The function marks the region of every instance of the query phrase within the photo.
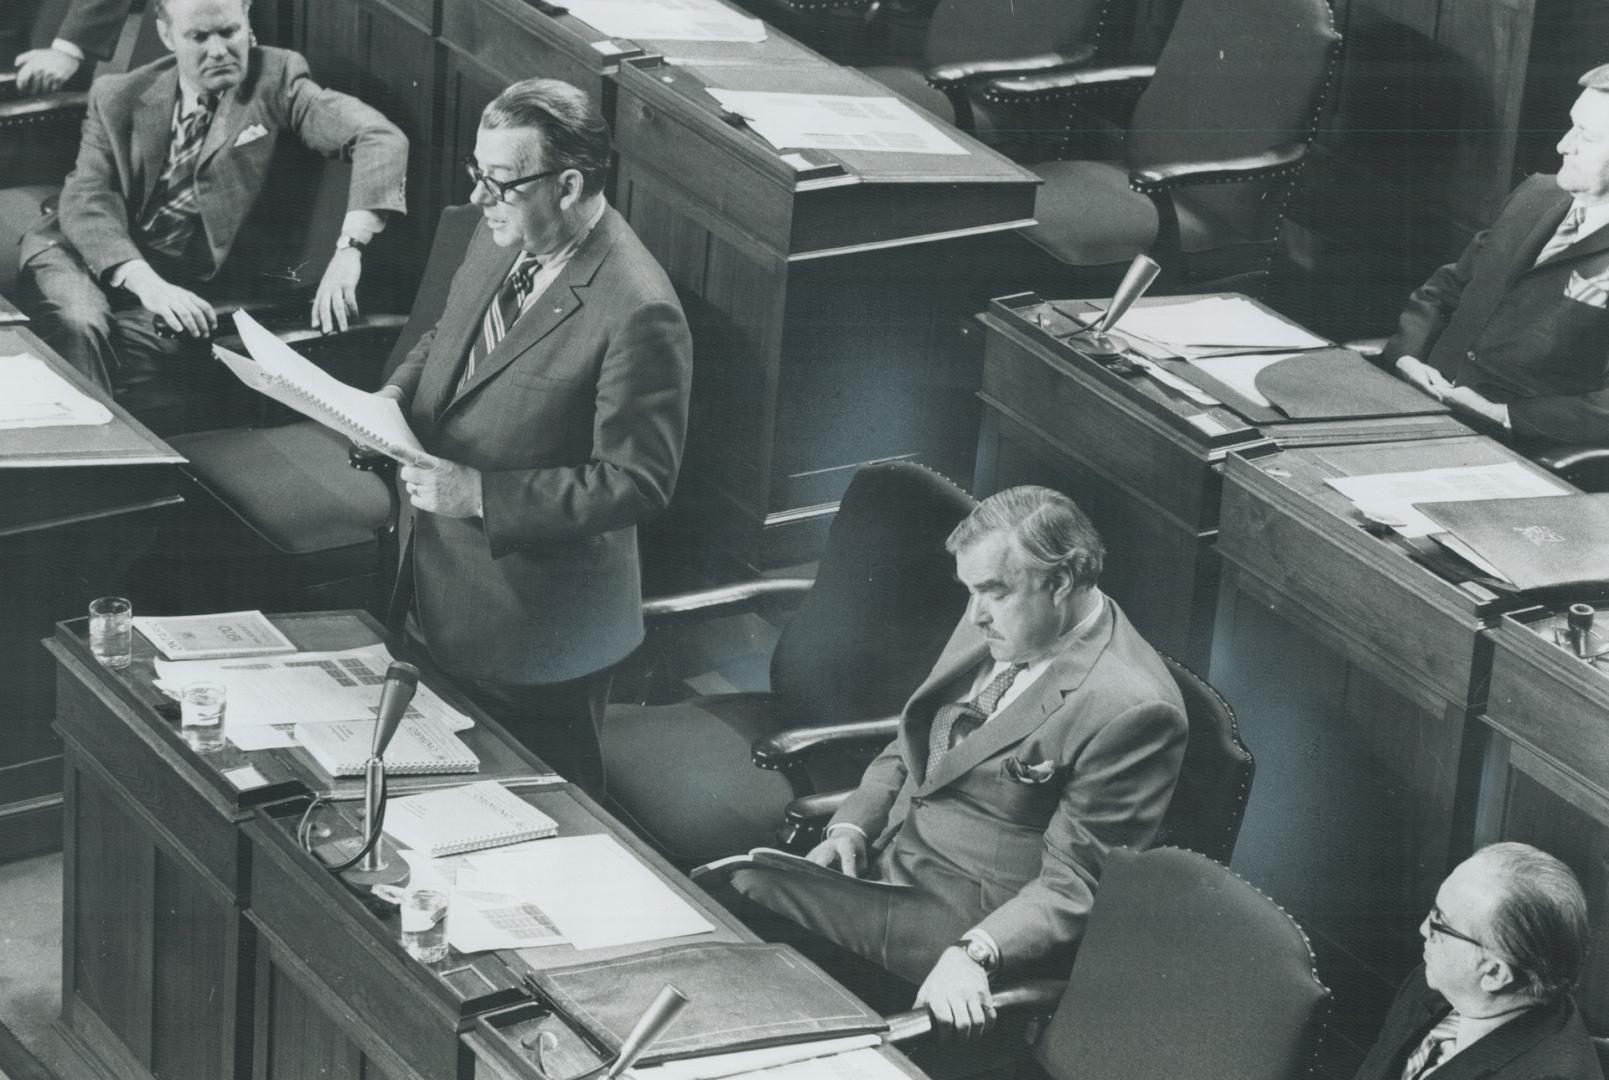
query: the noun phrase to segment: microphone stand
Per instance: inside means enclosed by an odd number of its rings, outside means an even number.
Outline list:
[[[1108,362],[1122,357],[1129,350],[1129,341],[1110,332],[1129,309],[1146,291],[1160,272],[1160,265],[1143,253],[1135,256],[1111,301],[1099,321],[1094,327],[1072,334],[1066,339],[1069,344],[1097,361]]]

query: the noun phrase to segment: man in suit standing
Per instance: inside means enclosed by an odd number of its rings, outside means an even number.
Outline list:
[[[70,0],[49,44],[29,49],[17,56],[15,61],[18,90],[26,95],[47,93],[59,89],[74,76],[87,57],[105,60],[112,55],[133,0]]]
[[[1456,413],[1524,443],[1609,443],[1609,65],[1602,65],[1579,79],[1583,90],[1571,111],[1572,127],[1557,146],[1563,160],[1557,176],[1532,176],[1511,194],[1492,227],[1476,237],[1456,263],[1441,267],[1414,293],[1380,359],[1426,393],[1452,406]]]
[[[1435,903],[1419,928],[1424,941],[1424,962],[1405,981],[1389,1011],[1381,1033],[1356,1076],[1356,1080],[1475,1080],[1602,1080],[1598,1058],[1570,992],[1580,974],[1589,936],[1586,900],[1574,875],[1560,860],[1524,843],[1497,843],[1481,849],[1453,870],[1438,891]]]
[[[266,290],[275,276],[260,264],[274,255],[244,242],[243,227],[264,194],[276,141],[288,133],[324,156],[348,155],[353,163],[347,215],[313,303],[312,322],[323,330],[342,329],[357,311],[355,293],[362,270],[362,248],[385,225],[384,214],[403,212],[407,143],[398,128],[357,99],[317,87],[298,53],[255,46],[247,20],[248,0],[150,0],[158,5],[157,32],[173,56],[92,84],[77,162],[62,191],[59,213],[49,215],[24,236],[20,253],[25,298],[39,318],[47,340],[81,372],[115,391],[127,408],[165,433],[207,417],[196,399],[200,372],[214,370],[203,339],[218,323],[209,297],[232,285]],[[157,334],[154,318],[187,336],[173,341]]]
[[[1097,586],[1105,549],[1087,518],[1069,498],[1045,488],[1019,486],[986,498],[945,542],[971,598],[967,612],[928,677],[904,707],[899,735],[869,767],[808,858],[843,875],[808,875],[751,866],[732,873],[731,887],[757,903],[919,987],[916,998],[940,1023],[970,1035],[992,1024],[988,982],[993,974],[1065,968],[1081,935],[1106,853],[1115,846],[1144,847],[1154,837],[1178,777],[1187,735],[1183,701],[1163,661]]]
[[[556,80],[531,79],[510,86],[484,110],[468,170],[475,183],[471,199],[483,214],[436,326],[424,336],[380,393],[398,401],[432,461],[400,470],[410,506],[396,608],[406,611],[408,632],[479,704],[570,779],[601,792],[602,767],[597,738],[613,664],[633,650],[644,636],[636,525],[665,508],[672,494],[684,443],[691,378],[691,339],[682,310],[666,274],[601,192],[610,161],[609,128],[584,92]]]

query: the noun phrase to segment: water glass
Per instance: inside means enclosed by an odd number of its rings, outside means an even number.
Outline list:
[[[432,964],[444,960],[448,953],[446,922],[448,898],[444,892],[428,889],[416,889],[405,894],[400,906],[401,942],[408,955],[423,963]]]
[[[189,682],[180,690],[181,722],[181,734],[187,744],[200,753],[207,753],[222,749],[224,742],[223,733],[227,694],[226,687],[218,682]]]
[[[90,649],[100,664],[111,669],[123,669],[131,662],[132,608],[130,601],[120,597],[102,597],[91,602],[88,608]]]

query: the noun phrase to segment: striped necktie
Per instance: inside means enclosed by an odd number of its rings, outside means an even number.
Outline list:
[[[1539,255],[1535,265],[1545,262],[1569,247],[1578,239],[1585,222],[1586,210],[1582,205],[1573,205]]]
[[[474,374],[478,364],[494,349],[517,320],[530,293],[534,278],[543,266],[535,256],[526,253],[520,256],[483,316],[482,331],[472,346],[467,359],[460,385],[467,384]]]
[[[195,185],[195,175],[204,142],[212,122],[217,103],[217,95],[201,95],[196,108],[181,118],[176,107],[169,153],[166,165],[155,186],[140,225],[147,247],[170,257],[181,257],[194,231],[199,215]]]
[[[926,774],[930,776],[934,774],[945,754],[969,734],[984,723],[993,712],[1016,678],[1029,665],[1018,662],[1002,670],[970,701],[944,704],[936,709],[930,733],[930,741]]]
[[[1418,1080],[1439,1066],[1444,1059],[1446,1049],[1457,1039],[1459,1014],[1451,1012],[1431,1029],[1407,1060],[1402,1075],[1402,1080]]]

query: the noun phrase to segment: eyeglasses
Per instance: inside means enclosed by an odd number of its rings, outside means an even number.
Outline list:
[[[513,188],[561,173],[563,169],[553,169],[506,181],[500,181],[486,174],[479,166],[473,155],[468,155],[461,161],[474,184],[484,186],[496,201],[509,202]]]
[[[1438,918],[1439,911],[1433,909],[1427,920],[1428,928],[1432,934],[1448,937],[1469,943],[1483,949],[1487,948],[1486,944],[1471,936],[1463,933],[1449,926]]]

